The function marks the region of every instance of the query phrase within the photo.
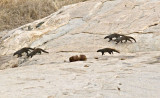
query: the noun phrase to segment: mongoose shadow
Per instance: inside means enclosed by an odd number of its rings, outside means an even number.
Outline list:
[[[118,51],[118,50],[110,48],[103,48],[105,49],[101,49],[97,50],[97,52],[101,52],[103,56],[105,52],[108,52],[109,54],[113,54],[113,52],[121,53]]]
[[[124,36],[120,37],[114,40],[116,43],[117,45],[120,41],[122,43],[124,39],[125,43],[124,41],[125,44],[128,40],[129,42],[130,40],[131,44],[133,39],[136,43],[136,41],[133,37],[129,36]],[[132,40],[131,41],[131,39],[132,39]]]
[[[111,34],[105,37],[104,39],[108,39],[107,38],[109,39],[108,43],[109,42],[112,40],[114,39],[112,38],[116,38],[116,39],[122,36],[123,36],[123,35],[116,33],[112,34]]]
[[[24,53],[24,51],[27,55],[28,57],[29,53],[27,53],[31,50],[35,50],[34,49],[29,47],[25,47],[17,51],[13,54],[13,56],[18,55],[18,57],[22,57],[22,53]]]
[[[38,53],[41,54],[42,52],[46,53],[50,53],[40,48],[36,48],[28,55],[28,59],[30,56],[31,58]]]

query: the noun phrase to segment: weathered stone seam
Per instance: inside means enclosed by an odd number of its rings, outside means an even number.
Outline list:
[[[41,46],[47,43],[52,40],[55,40],[67,34],[68,34],[69,30],[68,32],[57,37],[46,41],[44,42],[40,45],[37,46]],[[70,18],[67,24],[61,26],[58,28],[65,26],[67,26],[69,22],[70,21],[74,19],[81,18],[82,19],[82,17],[73,17],[75,18]],[[32,42],[31,46],[33,44]],[[55,29],[54,31],[56,31]],[[86,21],[84,21],[84,22],[85,22]],[[50,35],[50,34],[49,33],[49,35]],[[35,41],[34,40],[34,42],[35,42]],[[82,20],[82,21],[83,21],[83,20]]]
[[[136,31],[138,32],[129,33],[126,35],[133,34],[149,34],[158,33],[156,32],[142,32]]]
[[[104,35],[106,34],[101,34],[89,32],[82,32],[78,33],[75,33],[70,35],[82,34],[87,34],[100,35]]]

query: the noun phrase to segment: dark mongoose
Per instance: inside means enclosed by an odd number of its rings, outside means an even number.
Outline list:
[[[125,40],[125,44],[128,40],[129,42],[130,40],[131,44],[133,39],[136,43],[136,41],[133,37],[129,36],[124,36],[120,37],[114,40],[114,42],[115,40],[117,45],[120,41],[122,44],[123,40]],[[131,41],[131,39],[132,39],[132,40]]]
[[[44,22],[41,22],[37,24],[36,27],[37,28],[41,26]]]
[[[105,49],[100,49],[96,52],[101,52],[103,56],[105,52],[108,52],[109,54],[113,54],[113,52],[121,53],[119,51],[111,48],[103,48]]]
[[[28,57],[29,53],[28,55],[28,51],[33,50],[35,49],[29,47],[25,47],[15,52],[13,55],[14,57],[14,55],[18,55],[18,57],[21,57],[23,55],[21,54],[25,52],[26,53]]]
[[[34,28],[31,28],[30,24],[28,27],[28,31],[30,31]]]
[[[110,38],[109,39],[108,43],[109,42],[114,38],[116,38],[116,39],[122,36],[123,36],[123,35],[115,33],[113,34],[111,34],[105,37],[104,39]]]
[[[48,53],[50,53],[40,48],[35,48],[28,56],[28,57],[32,57],[31,58],[38,53],[42,54],[41,53],[41,52]]]

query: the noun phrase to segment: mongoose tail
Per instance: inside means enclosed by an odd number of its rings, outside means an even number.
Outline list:
[[[118,51],[118,50],[110,48],[105,48],[101,50],[105,51],[103,52],[108,52],[109,54],[113,54],[113,52],[121,53]]]
[[[133,37],[129,37],[129,38],[134,40],[136,43],[136,41]]]
[[[50,53],[44,50],[40,50],[45,53]]]
[[[40,51],[41,53],[41,51],[45,53],[50,53],[40,48],[35,48],[35,50]]]
[[[113,49],[114,52],[121,53],[117,50]]]

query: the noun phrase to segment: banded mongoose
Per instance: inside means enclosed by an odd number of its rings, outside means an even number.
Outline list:
[[[108,52],[109,54],[113,54],[113,52],[121,53],[119,51],[111,48],[103,48],[105,49],[100,49],[96,52],[101,52],[103,56],[105,52]]]
[[[50,53],[40,48],[35,48],[28,56],[28,57],[32,57],[31,58],[38,53],[42,54],[41,53],[41,52],[48,53]]]
[[[29,47],[25,47],[15,52],[13,55],[14,57],[14,55],[18,55],[18,57],[21,57],[23,55],[21,54],[25,52],[26,53],[28,57],[29,53],[28,55],[28,51],[33,50],[35,49]]]
[[[128,40],[129,41],[132,43],[131,39],[135,41],[136,43],[136,41],[133,37],[129,36],[124,36],[120,37],[114,40],[114,42],[115,40],[117,45],[120,41],[122,44],[123,40],[125,40],[125,44]]]

